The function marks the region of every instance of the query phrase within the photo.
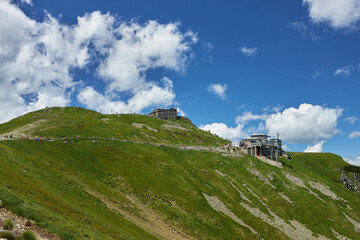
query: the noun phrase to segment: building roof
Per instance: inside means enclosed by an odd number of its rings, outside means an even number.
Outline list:
[[[266,134],[254,134],[249,136],[253,138],[254,137],[265,137],[270,138],[270,136]]]

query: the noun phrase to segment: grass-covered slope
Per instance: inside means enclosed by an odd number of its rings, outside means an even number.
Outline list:
[[[184,117],[179,117],[178,119],[160,120],[156,118],[142,115],[132,114],[103,114],[90,110],[74,107],[67,107],[63,108],[57,107],[52,107],[33,112],[27,114],[0,125],[0,135],[12,135],[15,137],[47,137],[51,138],[70,137],[74,137],[78,136],[85,137],[111,138],[115,139],[148,142],[174,144],[209,145],[221,145],[229,142],[221,138],[217,137],[210,133],[199,129],[188,119]]]
[[[285,168],[280,169],[266,164],[251,156],[237,157],[226,157],[217,153],[190,151],[174,148],[107,140],[102,140],[93,142],[89,139],[79,139],[73,143],[29,141],[0,141],[0,198],[11,211],[35,220],[41,226],[65,239],[261,239],[300,239],[323,238],[334,239],[338,236],[359,239],[360,205],[359,196],[355,193],[347,190],[339,180],[341,174],[335,169],[347,165],[339,156],[331,154],[310,154],[298,153],[292,154],[292,160],[281,159]]]

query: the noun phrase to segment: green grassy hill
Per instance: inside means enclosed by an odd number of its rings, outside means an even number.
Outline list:
[[[341,157],[326,153],[313,154],[292,153],[292,160],[282,159],[284,167],[280,169],[266,164],[251,156],[226,157],[219,153],[188,150],[181,148],[110,140],[112,136],[130,139],[135,136],[143,136],[144,128],[135,128],[128,132],[106,130],[102,122],[120,126],[132,126],[133,121],[158,129],[153,135],[159,143],[163,141],[179,144],[189,131],[180,129],[170,137],[161,127],[163,121],[136,115],[107,116],[108,122],[99,120],[105,116],[83,109],[90,116],[83,119],[83,127],[94,133],[90,134],[71,125],[56,126],[56,122],[63,123],[82,118],[80,113],[76,118],[69,113],[73,109],[55,109],[57,114],[68,115],[70,120],[51,117],[49,112],[41,116],[48,122],[43,126],[39,125],[28,132],[37,136],[93,136],[101,136],[105,139],[93,141],[87,138],[73,139],[73,143],[58,141],[28,141],[22,140],[0,141],[0,198],[8,209],[17,214],[35,220],[38,225],[57,234],[63,239],[313,239],[360,238],[360,199],[358,194],[345,188],[341,181],[339,169],[348,166]],[[31,113],[0,126],[0,132],[10,132],[41,118],[31,118],[38,113]],[[193,135],[199,131],[198,138],[203,142],[185,142],[215,145],[221,140],[199,130],[193,129]],[[180,120],[183,128],[194,128],[185,118]]]
[[[146,142],[176,144],[207,145],[222,145],[229,142],[221,138],[217,137],[210,133],[199,129],[188,119],[184,117],[179,117],[178,119],[160,120],[156,118],[142,115],[132,114],[103,114],[90,110],[74,107],[68,107],[64,108],[56,107],[44,109],[24,115],[6,123],[0,125],[0,135],[14,135],[14,137],[47,137],[51,138],[72,137],[80,136],[85,137],[111,138],[123,140],[128,140]]]

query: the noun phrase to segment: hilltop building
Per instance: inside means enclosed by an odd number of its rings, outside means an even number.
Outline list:
[[[256,134],[254,135],[250,135],[250,139],[242,139],[239,144],[239,147],[241,147],[245,150],[247,154],[255,156],[264,156],[271,159],[277,158],[280,156],[284,155],[285,153],[282,148],[282,142],[279,138],[279,134],[276,138],[271,138],[271,137],[265,134]]]
[[[173,119],[177,119],[177,110],[176,108],[164,109],[160,108],[162,109],[157,109],[153,110],[153,112],[149,114],[147,114],[147,116],[151,116],[156,117],[160,119],[169,119],[169,118]]]

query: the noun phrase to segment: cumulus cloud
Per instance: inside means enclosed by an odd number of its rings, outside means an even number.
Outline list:
[[[351,70],[353,70],[353,67],[351,65],[349,66],[342,67],[338,69],[334,72],[335,77],[336,76],[340,75],[347,76],[350,74]]]
[[[358,120],[358,118],[351,116],[353,117],[348,117],[344,119],[344,122],[348,122],[353,125],[356,123],[354,122]]]
[[[353,158],[345,157],[343,159],[350,164],[356,166],[360,166],[360,157]]]
[[[317,105],[303,103],[297,108],[291,107],[281,111],[282,106],[279,105],[272,109],[276,113],[268,114],[254,114],[251,112],[246,112],[240,115],[235,118],[236,128],[229,127],[223,123],[216,123],[204,125],[200,125],[202,129],[208,130],[221,136],[233,140],[238,140],[251,134],[267,132],[271,136],[275,136],[279,133],[281,139],[288,143],[305,143],[314,146],[308,146],[307,151],[316,151],[320,152],[325,141],[340,132],[337,128],[337,123],[339,118],[342,114],[343,109],[337,108],[327,108]],[[260,121],[253,124],[250,123],[254,121]],[[268,107],[265,111],[272,108]]]
[[[239,124],[234,128],[230,127],[223,123],[211,123],[213,124],[200,125],[200,129],[207,131],[208,131],[221,137],[232,141],[236,141],[248,135],[244,133],[243,129],[243,125]]]
[[[183,71],[186,67],[191,50],[191,45],[197,41],[196,34],[190,31],[184,33],[179,30],[180,23],[161,24],[155,21],[151,21],[141,24],[135,21],[121,22],[109,13],[104,14],[98,11],[88,13],[77,19],[77,23],[73,25],[60,24],[59,20],[47,13],[45,19],[41,22],[36,21],[25,15],[23,11],[9,0],[0,0],[0,72],[0,122],[6,121],[21,114],[47,106],[64,106],[71,102],[71,95],[77,93],[79,101],[88,107],[108,113],[113,109],[121,112],[134,111],[138,112],[147,107],[157,105],[168,106],[175,97],[171,80],[165,78],[160,81],[149,81],[146,77],[147,70],[161,67],[176,71]],[[95,89],[92,82],[82,82],[74,80],[74,69],[97,69],[93,74],[105,83],[105,90],[101,91]],[[126,101],[119,96],[128,96]],[[29,0],[24,1],[31,5]],[[94,99],[99,100],[98,105]]]
[[[360,131],[356,131],[352,132],[349,136],[349,138],[353,138],[360,137]]]
[[[210,84],[207,88],[208,91],[214,94],[219,97],[223,100],[227,99],[226,98],[226,91],[228,86],[225,84]]]
[[[161,67],[181,71],[186,65],[187,56],[184,54],[190,50],[191,41],[186,41],[186,36],[180,32],[178,23],[160,24],[155,21],[149,21],[144,26],[134,22],[121,24],[114,32],[122,38],[114,40],[111,50],[106,60],[100,64],[98,71],[99,75],[107,79],[108,85],[108,91],[130,91],[135,92],[147,87],[145,76],[146,70]],[[194,37],[195,33],[188,32],[189,37]]]
[[[336,29],[347,28],[355,28],[360,19],[360,1],[358,0],[307,0],[303,0],[303,4],[308,6],[309,10],[309,15],[312,21],[316,23],[325,23]]]
[[[173,89],[172,81],[167,78],[163,78],[164,86],[161,86],[153,84],[152,86],[145,89],[139,91],[130,98],[127,103],[123,101],[118,101],[114,100],[108,95],[104,95],[98,92],[91,87],[87,87],[80,92],[78,96],[78,100],[90,108],[99,111],[109,113],[112,109],[114,113],[115,112],[122,113],[135,112],[139,113],[141,110],[146,108],[150,106],[167,106],[171,104],[175,97]]]
[[[324,145],[325,141],[320,141],[320,142],[313,145],[312,146],[310,145],[303,151],[305,152],[322,152],[323,148],[323,143]]]
[[[297,108],[288,108],[278,113],[270,115],[265,121],[266,127],[271,135],[275,135],[279,133],[282,139],[290,143],[317,143],[322,140],[326,140],[330,138],[335,134],[339,132],[337,129],[337,123],[338,119],[341,115],[343,110],[338,108],[325,108],[318,105],[307,104],[303,103]]]
[[[250,48],[243,46],[245,47],[240,48],[242,49],[240,50],[243,55],[251,57],[255,57],[257,53],[258,48],[257,47],[255,48]]]

